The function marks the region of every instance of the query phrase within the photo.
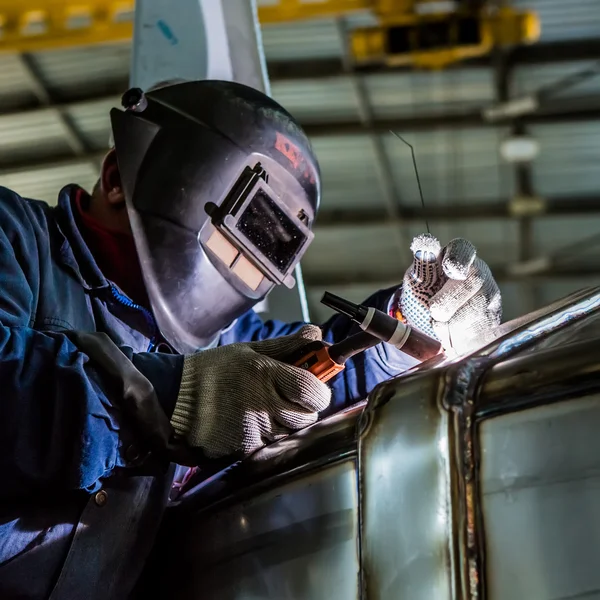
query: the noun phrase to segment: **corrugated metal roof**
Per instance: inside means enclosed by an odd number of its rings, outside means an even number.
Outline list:
[[[128,78],[131,52],[129,44],[99,45],[81,48],[49,51],[35,54],[35,60],[44,77],[45,81],[52,90],[62,95],[75,98],[95,93],[102,94],[105,89],[114,89],[114,83],[120,84]]]
[[[303,262],[310,274],[324,276],[334,272],[336,277],[352,279],[357,273],[384,280],[393,279],[401,270],[403,265],[397,244],[396,225],[383,221],[380,225],[373,224],[327,228],[316,228],[317,234]],[[431,224],[431,233],[436,235],[444,244],[457,237],[466,237],[477,246],[479,255],[492,265],[496,266],[518,260],[518,225],[514,221],[496,220],[477,220],[460,222]],[[416,222],[402,228],[401,232],[405,237],[406,248],[413,237],[426,231],[425,218],[421,224]]]
[[[536,10],[541,21],[541,41],[549,41],[596,37],[600,30],[600,6],[597,0],[514,0],[513,4],[515,7]]]
[[[78,96],[77,92],[101,91],[108,84],[126,80],[130,62],[130,45],[125,43],[35,53],[35,59],[52,88],[60,93]],[[452,69],[439,73],[414,73],[401,78],[394,76],[380,76],[373,78],[374,94],[389,97],[383,104],[390,104],[393,110],[410,102],[409,93],[414,94],[415,105],[429,104],[435,97],[434,104],[464,102],[491,96],[490,78],[484,71]],[[342,46],[338,26],[334,19],[328,19],[267,26],[263,27],[263,42],[268,60],[305,60],[311,58],[338,57],[342,55]],[[600,6],[597,0],[517,0],[516,4],[524,8],[532,8],[540,14],[544,41],[596,36],[600,31]],[[11,98],[23,104],[23,95],[31,95],[18,61],[13,55],[3,55],[0,73],[0,108],[10,106]],[[530,76],[547,73],[547,77],[552,78],[552,70],[563,70],[562,65],[539,68],[523,67],[522,81],[526,84]],[[370,15],[355,15],[346,18],[350,27],[372,23]]]
[[[478,203],[507,197],[513,193],[511,174],[507,167],[500,162],[498,150],[500,142],[508,133],[501,128],[481,128],[470,128],[446,130],[442,129],[419,132],[400,133],[414,148],[424,196],[427,202],[433,205],[459,201],[463,203]],[[397,188],[401,194],[403,203],[407,205],[418,205],[420,200],[410,149],[390,134],[384,137],[384,142],[390,156]]]
[[[322,206],[328,209],[362,209],[379,208],[383,206],[383,202],[375,169],[375,157],[369,138],[363,135],[317,138],[313,140],[313,145],[321,166],[323,185],[323,197]]]
[[[556,253],[560,248],[583,242],[579,258],[575,255],[575,262],[584,262],[591,258],[596,258],[600,252],[600,244],[592,248],[588,248],[585,242],[586,238],[600,234],[600,217],[592,215],[593,216],[563,216],[543,217],[534,221],[534,244],[536,253],[543,256]]]
[[[513,194],[512,168],[500,161],[498,150],[501,139],[508,133],[500,129],[475,128],[456,130],[442,130],[402,134],[406,140],[414,146],[418,169],[426,202],[431,205],[445,204],[458,201],[463,204],[478,203],[506,198]],[[367,135],[318,137],[313,140],[313,145],[321,164],[324,188],[323,206],[329,209],[360,208],[367,210],[384,206],[372,142]],[[390,133],[382,135],[384,146],[389,156],[389,161],[398,196],[404,206],[420,206],[420,197],[410,149]]]
[[[437,72],[388,73],[363,76],[370,107],[375,118],[389,118],[442,114],[452,114],[468,112],[492,102],[494,98],[493,78],[490,69],[466,69],[454,68],[447,71]],[[272,85],[273,96],[301,120],[313,122],[345,120],[359,117],[358,104],[355,90],[350,78],[341,76],[313,81],[275,81]]]
[[[373,277],[379,276],[383,279],[396,272],[398,259],[398,249],[395,242],[395,236],[391,229],[391,225],[384,224],[380,226],[369,225],[350,227],[339,227],[317,230],[315,238],[303,261],[303,267],[313,275],[324,276],[333,273],[338,277],[346,277],[350,280],[358,274],[368,274]]]
[[[522,65],[517,67],[513,74],[513,95],[520,95],[538,91],[541,87],[556,83],[562,79],[589,67],[597,61],[573,61],[562,63],[535,65]],[[555,98],[565,98],[571,96],[584,96],[600,93],[600,75],[586,79],[576,85],[558,93]],[[600,0],[598,0],[598,9],[600,12]],[[597,33],[600,35],[600,25]]]
[[[334,19],[320,19],[299,22],[262,26],[263,42],[266,58],[272,60],[298,60],[314,58],[324,58],[339,57],[343,55],[343,42],[342,33],[345,29],[340,27],[340,23]],[[351,28],[376,24],[373,15],[366,13],[356,13],[348,15],[344,18],[346,28]]]
[[[358,116],[358,109],[356,97],[351,80],[346,77],[335,77],[311,81],[274,81],[271,86],[271,91],[274,98],[284,106],[300,121],[311,122],[329,122],[343,120],[356,120]]]
[[[101,150],[108,148],[110,133],[110,121],[109,116],[110,110],[114,107],[120,107],[120,99],[116,97],[93,102],[79,103],[71,106],[68,111],[69,116],[77,129],[81,132],[91,148]]]
[[[0,176],[0,185],[7,187],[16,191],[22,196],[45,201],[53,206],[56,202],[59,191],[66,185],[70,183],[77,183],[90,190],[98,177],[98,172],[92,165],[85,161],[80,161],[67,166],[57,166],[4,175]]]
[[[277,25],[268,25],[263,27],[263,41],[267,58],[277,60],[297,60],[320,57],[341,57],[343,48],[338,27],[334,19],[317,20]],[[541,41],[552,41],[596,37],[600,30],[600,7],[597,0],[514,0],[513,5],[517,7],[536,11],[541,21]],[[374,24],[374,16],[367,14],[357,14],[347,17],[348,27]]]
[[[474,68],[464,69],[455,67],[445,71],[392,73],[370,75],[365,79],[375,118],[387,118],[413,116],[428,114],[451,114],[465,112],[480,107],[493,100],[494,96],[493,80],[491,70]]]
[[[584,123],[569,123],[533,126],[529,128],[530,133],[540,143],[540,154],[533,163],[534,185],[537,192],[544,195],[583,194],[598,194],[600,190],[600,124],[597,120]]]
[[[22,68],[21,63],[18,57],[10,54],[5,54],[1,56],[0,69],[0,112],[6,111],[15,108],[28,104],[35,105],[36,99],[29,82]]]
[[[65,138],[63,126],[54,108],[46,108],[10,115],[0,116],[0,163],[14,163],[24,161],[30,162],[50,156],[70,155],[71,149]],[[114,106],[118,106],[118,98],[75,104],[68,108],[67,113],[89,146],[89,150],[100,150],[108,147],[109,133],[109,111]]]
[[[0,116],[0,161],[7,163],[15,163],[25,160],[30,161],[48,156],[69,152],[69,147],[65,139],[64,132],[57,118],[55,112],[51,109],[46,109],[6,116]]]
[[[326,58],[342,56],[342,45],[335,20],[318,20],[313,21],[264,26],[262,29],[264,50],[267,59],[278,60],[304,60],[314,58]]]

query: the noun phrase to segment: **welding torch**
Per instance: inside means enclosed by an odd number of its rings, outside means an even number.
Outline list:
[[[420,361],[424,361],[440,353],[442,349],[441,343],[404,323],[375,308],[353,303],[326,291],[321,301],[325,305],[347,316],[364,330],[332,345],[320,340],[309,343],[296,353],[285,358],[283,362],[309,371],[325,383],[343,370],[346,361],[357,354],[382,342],[388,343]]]

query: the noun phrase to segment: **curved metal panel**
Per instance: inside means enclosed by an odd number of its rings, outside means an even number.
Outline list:
[[[167,520],[164,525],[161,543],[164,550],[159,569],[154,573],[159,579],[154,587],[155,597],[216,600],[254,600],[260,598],[283,600],[350,600],[358,597],[359,590],[357,474],[355,460],[351,459],[311,473],[240,502],[235,502],[219,510]]]
[[[208,477],[207,473],[201,470],[190,480],[178,498],[178,503],[183,509],[198,512],[208,507],[212,509],[221,504],[239,501],[262,490],[285,482],[306,472],[317,470],[337,461],[354,456],[356,452],[356,423],[366,403],[361,402],[310,427],[260,450],[244,460]]]
[[[491,599],[524,598],[531,600],[548,600],[574,598],[600,598],[600,571],[598,567],[598,549],[600,542],[600,395],[596,394],[573,400],[567,397],[563,402],[497,417],[486,421],[479,427],[482,462],[480,470],[480,488],[485,530],[485,540],[487,597]]]
[[[600,541],[600,461],[600,443],[594,437],[600,426],[600,339],[594,334],[600,310],[600,291],[586,290],[505,327],[505,335],[481,351],[458,360],[435,359],[375,388],[365,409],[365,402],[278,442],[206,480],[206,472],[192,482],[164,523],[159,549],[147,580],[151,591],[159,590],[166,597],[244,600],[256,598],[462,600],[520,598],[543,600],[599,596],[600,578],[595,573],[595,547]]]
[[[430,373],[408,379],[400,384],[380,387],[371,399],[372,403],[367,410],[359,447],[360,471],[362,559],[363,586],[367,598],[382,600],[405,598],[412,600],[443,600],[452,598],[452,581],[449,540],[451,536],[448,455],[448,417],[436,402],[439,378]]]
[[[533,342],[547,338],[553,334],[565,329],[597,312],[600,308],[600,288],[593,288],[578,292],[559,302],[533,315],[529,315],[516,321],[525,321],[524,325],[512,331],[507,335],[477,354],[479,356],[485,356],[496,359],[503,359],[508,358],[529,347]]]

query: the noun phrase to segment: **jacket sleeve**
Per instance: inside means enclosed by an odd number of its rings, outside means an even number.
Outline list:
[[[0,401],[0,469],[3,479],[0,489],[0,500],[34,494],[46,489],[95,491],[100,485],[99,481],[117,467],[129,466],[125,451],[136,438],[124,425],[123,413],[119,405],[119,388],[98,371],[89,359],[67,335],[41,332],[33,329],[39,272],[39,262],[35,248],[37,231],[26,213],[25,203],[17,195],[0,194]],[[120,356],[135,369],[121,351]]]
[[[375,347],[367,350],[346,362],[346,368],[331,381],[332,393],[332,404],[321,416],[326,416],[364,399],[377,384],[397,375],[417,364],[416,360],[387,344],[380,344]],[[291,334],[299,330],[305,323],[301,322],[287,323],[271,320],[265,322],[253,311],[249,311],[222,334],[220,341],[221,345],[237,342],[254,341]],[[324,339],[332,344],[361,330],[345,316],[335,315],[322,325]],[[366,300],[364,304],[387,312],[390,301],[397,288],[394,288],[378,292]]]

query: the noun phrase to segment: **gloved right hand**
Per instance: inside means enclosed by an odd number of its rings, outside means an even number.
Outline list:
[[[411,246],[414,256],[413,265],[406,271],[400,301],[400,309],[408,324],[439,340],[447,353],[464,354],[484,345],[496,338],[496,329],[501,322],[502,308],[501,293],[487,264],[477,256],[476,250],[472,243],[464,239],[455,239],[442,249],[438,240],[428,233],[415,237]]]
[[[177,434],[185,439],[190,446],[201,449],[208,458],[217,458],[240,452],[247,455],[271,441],[316,422],[318,413],[329,406],[331,389],[309,372],[276,360],[289,355],[322,336],[320,328],[310,325],[304,327],[294,335],[257,342],[239,343],[208,350],[185,357],[181,386],[171,422]]]

